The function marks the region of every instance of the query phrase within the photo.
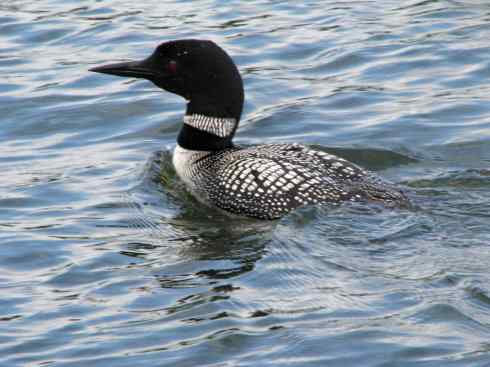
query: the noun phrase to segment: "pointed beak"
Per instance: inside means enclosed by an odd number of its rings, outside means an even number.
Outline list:
[[[140,78],[151,79],[156,76],[156,73],[151,69],[149,64],[148,59],[141,61],[137,61],[117,63],[100,66],[89,69],[89,71],[108,74],[113,75],[125,77],[131,77]]]

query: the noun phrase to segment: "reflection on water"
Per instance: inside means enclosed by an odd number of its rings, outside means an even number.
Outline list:
[[[0,3],[0,111],[2,118],[0,137],[0,281],[0,365],[11,366],[197,366],[246,365],[349,366],[412,365],[488,366],[490,327],[489,251],[490,197],[489,25],[490,7],[481,1],[348,2],[181,1],[136,3],[128,1],[13,1]],[[185,102],[142,81],[102,78],[86,71],[95,64],[143,57],[160,41],[188,37],[213,39],[231,53],[245,78],[246,98],[244,117],[236,138],[240,145],[297,141],[349,159],[407,188],[414,208],[390,210],[372,205],[348,205],[336,208],[303,208],[278,221],[266,222],[230,217],[202,205],[186,192],[171,166],[171,155]]]

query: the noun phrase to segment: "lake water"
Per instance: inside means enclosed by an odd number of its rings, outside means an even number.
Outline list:
[[[490,366],[490,5],[484,1],[224,1],[110,1],[11,0],[0,3],[0,366],[422,366]],[[301,209],[276,222],[231,219],[202,206],[185,192],[171,165],[171,154],[182,119],[184,101],[144,81],[111,77],[86,71],[95,65],[145,57],[159,42],[183,38],[212,38],[232,55],[244,76],[247,103],[235,141],[242,144],[299,142],[341,155],[403,186],[415,205],[412,210],[392,210],[366,205]]]

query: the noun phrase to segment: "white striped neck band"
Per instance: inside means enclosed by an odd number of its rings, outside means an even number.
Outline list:
[[[211,117],[199,114],[195,114],[191,115],[184,115],[184,123],[193,127],[200,130],[216,135],[220,137],[226,137],[230,135],[234,131],[236,124],[236,119],[232,118],[227,118]]]

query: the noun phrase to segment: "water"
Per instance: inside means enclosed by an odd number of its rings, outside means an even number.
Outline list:
[[[0,4],[0,171],[0,366],[490,366],[490,47],[490,6],[482,1],[308,1],[299,3],[279,1],[101,1],[9,0]],[[230,219],[203,207],[184,191],[171,166],[170,159],[184,108],[183,101],[145,82],[90,73],[86,69],[108,62],[145,57],[160,41],[193,37],[214,39],[234,57],[244,77],[247,103],[236,141],[245,144],[299,141],[344,156],[405,187],[416,207],[412,210],[388,210],[374,206],[347,206],[334,209],[304,208],[276,222]]]

